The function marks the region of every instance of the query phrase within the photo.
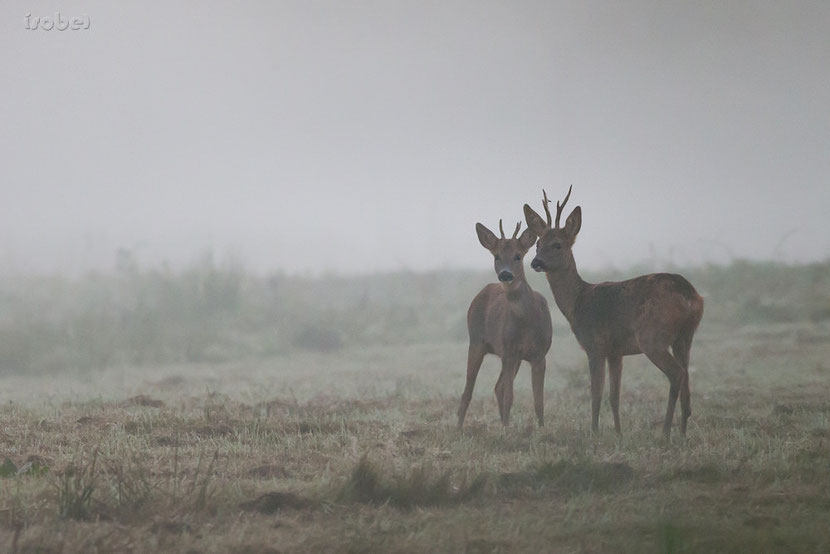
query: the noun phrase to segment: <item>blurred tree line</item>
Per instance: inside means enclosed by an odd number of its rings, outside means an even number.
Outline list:
[[[166,363],[206,363],[278,356],[301,350],[328,352],[379,344],[389,345],[466,340],[466,311],[470,301],[483,285],[495,280],[489,271],[394,272],[352,277],[332,275],[306,277],[281,274],[255,275],[234,262],[217,264],[210,254],[181,270],[139,267],[126,252],[119,252],[115,272],[71,278],[62,275],[11,277],[0,280],[0,373],[49,372],[67,369],[92,369],[115,365],[132,366]],[[706,299],[703,326],[735,326],[764,323],[830,322],[830,262],[795,266],[739,261],[729,265],[667,270],[684,274]],[[529,272],[530,283],[549,299],[558,335],[569,332],[559,315],[543,276]],[[620,280],[650,271],[636,267],[624,271],[612,270],[582,275],[589,281]]]

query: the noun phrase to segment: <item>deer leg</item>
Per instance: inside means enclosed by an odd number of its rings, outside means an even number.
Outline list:
[[[503,369],[500,374],[494,389],[495,394],[497,401],[500,417],[501,420],[504,421],[503,390],[504,386],[505,374]]]
[[[683,379],[680,389],[680,398],[682,414],[681,427],[681,433],[685,436],[688,418],[691,416],[689,371],[689,365],[691,341],[684,337],[679,339],[672,345],[672,352],[674,357],[684,370],[683,375]]]
[[[517,373],[522,359],[512,360],[504,356],[502,371],[499,380],[501,384],[501,411],[502,422],[506,427],[509,423],[509,418],[513,400],[513,382]],[[499,385],[497,383],[497,390]]]
[[[684,381],[688,381],[686,375],[686,371],[670,353],[666,347],[666,349],[650,351],[644,350],[645,355],[668,377],[670,384],[669,396],[663,432],[667,439],[670,435],[675,408],[681,387],[684,386]],[[681,426],[681,434],[686,430]]]
[[[610,398],[609,398],[614,420],[615,431],[621,435],[621,428],[619,410],[622,363],[622,356],[617,354],[608,357],[608,364],[610,387]]]
[[[457,414],[458,418],[458,427],[462,428],[467,410],[471,400],[476,379],[486,352],[486,347],[482,344],[471,344],[468,351],[466,385],[463,393],[461,399]]]
[[[600,404],[604,385],[605,357],[597,355],[589,356],[589,367],[591,383],[592,409],[592,430],[595,434],[598,431]]]
[[[544,383],[546,367],[546,361],[543,356],[541,359],[531,363],[533,397],[534,401],[534,408],[539,427],[544,427]]]

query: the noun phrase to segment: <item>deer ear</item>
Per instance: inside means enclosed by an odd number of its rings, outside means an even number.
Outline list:
[[[546,223],[528,204],[524,204],[524,211],[527,227],[540,238],[548,226]]]
[[[526,251],[533,246],[536,240],[537,236],[530,228],[527,228],[520,236],[518,240],[522,248]]]
[[[476,223],[476,231],[480,242],[485,248],[489,250],[493,250],[497,245],[498,239],[492,232],[480,223]]]
[[[566,220],[565,229],[566,232],[572,241],[576,237],[581,227],[581,207],[577,206],[571,213]]]

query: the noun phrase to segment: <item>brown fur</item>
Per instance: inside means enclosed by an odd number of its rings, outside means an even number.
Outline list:
[[[502,368],[495,390],[502,422],[507,426],[513,399],[513,382],[523,359],[530,362],[535,413],[540,427],[544,422],[544,405],[543,394],[545,370],[545,356],[551,345],[552,329],[549,307],[543,296],[533,290],[525,280],[522,258],[535,241],[535,235],[527,229],[518,239],[497,238],[481,224],[476,224],[480,242],[493,254],[496,272],[501,280],[509,275],[513,278],[508,282],[493,283],[484,287],[473,300],[468,311],[467,321],[470,340],[467,364],[467,380],[458,411],[458,426],[462,427],[472,395],[476,378],[485,355],[494,354],[502,358]]]
[[[588,356],[592,399],[592,429],[597,432],[606,361],[610,380],[610,399],[616,432],[621,432],[619,413],[620,386],[623,356],[643,353],[664,373],[670,382],[669,396],[663,431],[667,437],[670,433],[676,403],[679,395],[682,410],[681,433],[685,435],[688,418],[691,414],[689,378],[689,355],[694,334],[703,315],[703,299],[686,279],[679,275],[663,273],[645,275],[621,282],[587,283],[579,276],[573,256],[572,247],[581,226],[581,208],[577,206],[568,217],[564,228],[552,227],[526,204],[524,210],[528,226],[539,236],[536,256],[531,264],[534,269],[545,272],[557,305],[568,320],[578,341]],[[559,213],[564,206],[557,205]]]

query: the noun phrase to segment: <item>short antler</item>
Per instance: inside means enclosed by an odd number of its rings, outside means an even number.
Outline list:
[[[506,239],[503,227],[503,222],[501,218],[499,221],[499,228],[501,236],[501,239]],[[518,222],[516,226],[515,230],[513,234],[512,239],[516,239],[522,222]]]
[[[572,185],[571,185],[567,194],[561,204],[557,200],[557,211],[555,221],[555,227],[559,228],[560,224],[560,220],[561,214],[570,196],[572,189]],[[549,219],[548,223],[550,226],[550,215],[548,211],[548,219]]]
[[[552,220],[550,211],[548,205],[550,201],[547,197],[545,190],[543,188],[543,206],[546,214],[547,220],[547,227],[551,227]]]

